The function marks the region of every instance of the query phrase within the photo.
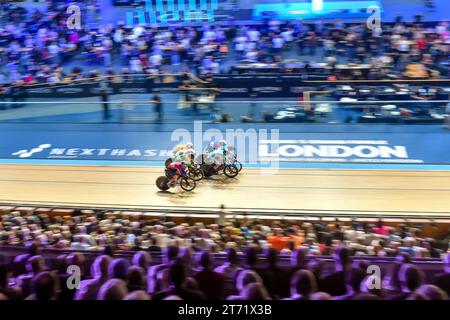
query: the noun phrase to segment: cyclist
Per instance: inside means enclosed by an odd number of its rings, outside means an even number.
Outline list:
[[[173,174],[168,184],[171,187],[175,184],[180,174],[184,175],[186,172],[187,167],[184,161],[175,161],[177,162],[172,162],[167,165],[166,168]]]
[[[176,153],[182,150],[186,150],[193,149],[193,144],[190,142],[189,142],[185,144],[180,144],[174,147],[173,152],[174,155],[178,154]]]
[[[217,143],[213,142],[209,145],[213,148],[212,149],[209,153],[209,158],[214,160],[214,171],[218,171],[222,164],[224,163],[226,155],[228,151],[228,146],[226,141],[224,140],[219,140]]]
[[[174,159],[175,162],[179,162],[183,161],[188,164],[192,164],[195,157],[195,152],[193,149],[190,149],[186,150],[181,150],[176,153]]]

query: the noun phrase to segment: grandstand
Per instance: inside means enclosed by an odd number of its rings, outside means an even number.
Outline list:
[[[95,0],[71,1],[1,2],[0,33],[0,300],[223,300],[449,300],[450,265],[450,190],[448,186],[450,163],[450,90],[449,67],[450,42],[449,5],[446,1],[323,1],[236,1],[117,1]],[[68,28],[69,5],[80,6],[81,28]],[[380,28],[371,28],[367,6],[380,6]]]

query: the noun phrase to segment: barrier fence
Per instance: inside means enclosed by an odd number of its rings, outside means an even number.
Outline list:
[[[348,99],[332,100],[328,97],[314,96],[314,100],[300,101],[296,100],[256,99],[249,98],[237,101],[216,99],[214,95],[209,94],[199,95],[187,101],[185,95],[167,95],[161,94],[161,119],[158,113],[155,102],[147,98],[140,100],[119,99],[115,98],[108,101],[102,101],[98,99],[69,100],[63,99],[36,101],[0,101],[0,122],[20,122],[24,121],[43,122],[68,122],[72,123],[89,122],[146,123],[159,122],[171,123],[188,122],[195,120],[200,120],[211,123],[222,122],[265,122],[324,123],[398,123],[443,124],[449,122],[450,100],[400,100],[362,101],[355,99]],[[109,117],[104,119],[104,110],[108,109]]]
[[[8,90],[0,92],[0,97],[28,99],[33,98],[75,98],[99,96],[102,91],[106,91],[109,95],[124,94],[143,94],[157,91],[164,93],[176,92],[180,90],[195,90],[215,91],[220,98],[245,98],[251,96],[262,98],[271,98],[275,97],[286,98],[297,98],[307,91],[334,89],[341,85],[368,86],[391,86],[395,84],[414,86],[427,86],[436,87],[438,98],[447,98],[450,94],[450,79],[420,80],[347,80],[325,81],[321,78],[304,74],[255,74],[233,75],[215,75],[207,81],[190,74],[161,74],[157,75],[139,74],[134,74],[107,76],[66,81],[51,84],[43,83],[17,86],[13,86]],[[185,80],[189,80],[192,84],[183,88]]]

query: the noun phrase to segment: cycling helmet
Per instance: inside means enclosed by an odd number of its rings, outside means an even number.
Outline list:
[[[227,142],[226,141],[222,139],[223,140],[219,140],[219,144],[223,145],[227,145]]]
[[[186,145],[188,148],[189,149],[193,149],[193,144],[191,142],[187,142],[189,143],[186,143]]]

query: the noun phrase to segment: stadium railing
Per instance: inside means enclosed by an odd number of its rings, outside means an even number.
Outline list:
[[[182,95],[169,94],[160,96],[164,116],[162,121],[166,123],[189,123],[198,116],[205,123],[238,122],[249,123],[316,123],[323,124],[348,123],[429,124],[445,124],[449,122],[450,100],[387,100],[381,101],[353,100],[333,100],[329,97],[321,98],[316,95],[315,100],[303,101],[280,99],[257,99],[249,98],[236,101],[230,100],[216,100],[213,96],[206,94],[189,101]],[[35,123],[46,122],[81,123],[85,122],[96,123],[102,122],[115,123],[146,123],[159,122],[151,96],[142,96],[141,101],[134,96],[132,100],[127,96],[116,96],[106,102],[96,98],[64,99],[36,99],[32,101],[0,101],[0,122],[27,122],[31,120]],[[103,105],[108,106],[111,117],[103,120]],[[91,113],[88,118],[82,115],[87,113]]]

